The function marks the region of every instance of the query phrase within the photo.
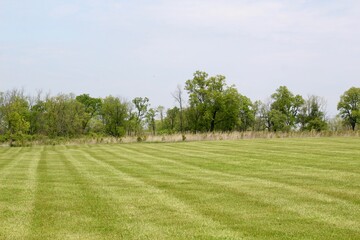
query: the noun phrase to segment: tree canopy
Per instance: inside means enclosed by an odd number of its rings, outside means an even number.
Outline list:
[[[50,138],[61,137],[75,137],[90,134],[109,136],[120,138],[127,135],[132,135],[155,134],[184,132],[243,131],[308,131],[339,130],[347,126],[353,130],[357,129],[360,118],[360,88],[352,87],[341,95],[337,107],[339,114],[336,119],[328,119],[325,110],[326,102],[322,97],[312,95],[305,99],[300,95],[296,95],[285,86],[280,86],[268,99],[263,102],[259,100],[253,102],[250,98],[240,93],[235,86],[227,84],[225,76],[221,75],[209,76],[205,71],[195,71],[192,79],[186,80],[184,89],[178,85],[175,92],[171,93],[177,105],[166,109],[164,106],[152,106],[148,97],[137,97],[129,101],[110,95],[103,98],[93,97],[85,93],[75,96],[74,94],[42,95],[40,91],[36,97],[26,96],[22,90],[16,90],[0,92],[0,141],[19,142],[28,136],[45,136]],[[188,94],[184,94],[183,89]]]
[[[345,92],[340,98],[337,108],[340,112],[340,116],[344,119],[346,123],[350,125],[353,130],[355,130],[357,124],[359,123],[360,119],[360,88],[352,87],[349,90],[345,91]]]

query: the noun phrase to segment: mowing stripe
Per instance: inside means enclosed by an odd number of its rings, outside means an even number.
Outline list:
[[[38,150],[31,149],[31,151],[25,152],[21,151],[15,151],[22,155],[20,155],[10,164],[5,168],[3,170],[2,178],[0,188],[0,198],[11,199],[11,201],[4,201],[8,203],[3,205],[1,200],[0,203],[0,210],[3,214],[0,218],[0,223],[2,227],[0,229],[0,239],[23,239],[27,236],[31,222],[31,215],[34,205],[34,199],[36,188],[36,171],[40,156],[40,154]]]
[[[0,148],[0,239],[360,239],[360,162],[356,155],[360,155],[360,138],[320,138],[308,139],[282,139],[203,142],[157,143],[57,146],[22,148]]]
[[[264,180],[260,178],[239,176],[207,169],[192,165],[178,162],[171,159],[157,156],[155,157],[150,154],[132,150],[134,155],[136,154],[144,156],[148,159],[161,160],[179,165],[179,167],[184,167],[192,170],[196,170],[200,173],[205,173],[209,176],[203,179],[208,182],[238,191],[243,194],[244,190],[241,186],[238,181],[245,182],[255,186],[264,186],[263,191],[258,194],[250,189],[246,193],[254,197],[261,199],[266,203],[272,204],[292,212],[294,212],[304,217],[313,217],[320,221],[325,222],[331,225],[340,228],[351,230],[356,232],[360,232],[360,223],[354,219],[359,219],[360,210],[359,206],[325,194],[322,194],[306,189],[268,180]],[[338,215],[334,216],[324,211],[318,211],[317,207],[307,206],[305,201],[302,207],[299,201],[295,206],[292,199],[282,198],[285,196],[291,197],[293,195],[281,194],[283,190],[285,190],[298,195],[297,197],[313,199],[323,203],[329,203],[345,204],[349,208],[342,209],[344,216],[342,218]],[[272,198],[272,200],[265,188],[274,188],[280,192],[279,196]],[[214,181],[213,179],[225,178],[223,182]],[[158,151],[158,149],[154,147],[154,151]],[[201,177],[193,177],[197,179]],[[232,181],[230,183],[227,179]],[[265,198],[262,196],[268,196]]]
[[[234,232],[217,222],[201,214],[191,207],[168,193],[133,176],[130,176],[114,166],[111,162],[109,162],[104,159],[98,160],[100,159],[95,158],[86,152],[82,150],[80,156],[86,156],[87,160],[90,160],[104,167],[108,171],[118,175],[122,180],[125,180],[136,187],[144,188],[147,193],[147,195],[153,197],[152,200],[157,204],[163,205],[175,211],[179,215],[191,222],[210,234],[211,237],[216,237],[233,239],[237,239],[241,238],[238,232]]]
[[[344,177],[360,177],[360,173],[356,171],[343,171],[339,169],[327,169],[323,166],[315,165],[314,164],[319,157],[319,153],[301,153],[297,152],[293,154],[288,154],[288,159],[284,160],[282,150],[276,151],[271,151],[267,149],[238,149],[239,145],[235,143],[230,143],[224,147],[220,144],[215,148],[204,143],[199,143],[195,146],[185,147],[184,155],[192,157],[200,156],[198,159],[203,159],[204,153],[205,151],[207,155],[217,156],[220,157],[215,160],[220,160],[226,157],[226,160],[239,160],[240,157],[251,156],[251,157],[245,159],[251,163],[260,161],[263,163],[275,164],[276,163],[282,166],[290,167],[299,170],[305,169],[328,173],[329,171],[333,171],[337,173],[342,173],[341,180]],[[312,161],[314,162],[309,163],[305,163],[308,165],[301,164],[303,165],[297,163],[302,162],[303,158],[309,159],[309,155],[312,156]],[[175,146],[165,146],[173,149],[173,153],[180,150]],[[264,160],[264,151],[268,157]],[[244,164],[245,163],[238,161],[234,161],[238,163]],[[200,146],[204,145],[206,149]],[[237,156],[233,154],[236,152]],[[344,159],[348,159],[345,156]],[[343,161],[346,163],[346,160]]]
[[[132,181],[123,178],[119,179],[119,174],[111,171],[107,167],[102,164],[96,159],[86,153],[85,155],[71,154],[71,156],[68,150],[65,154],[80,176],[87,181],[89,186],[92,186],[92,191],[101,202],[105,202],[107,210],[113,215],[109,224],[117,227],[116,231],[121,237],[125,239],[132,233],[137,233],[139,238],[159,239],[163,239],[165,235],[159,228],[149,222],[141,222],[130,225],[121,221],[125,219],[130,220],[141,214],[132,206],[124,206],[121,197],[106,187],[108,183],[104,179],[114,178],[127,183],[132,186]],[[107,224],[105,220],[103,224]],[[103,176],[99,175],[101,172]],[[101,170],[96,172],[95,170]]]

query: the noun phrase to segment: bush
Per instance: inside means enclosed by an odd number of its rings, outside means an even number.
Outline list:
[[[18,133],[10,135],[9,138],[9,146],[12,147],[22,147],[31,146],[32,144],[32,137],[31,135],[23,134],[22,132],[18,132]]]

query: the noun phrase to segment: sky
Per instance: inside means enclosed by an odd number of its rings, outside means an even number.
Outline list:
[[[328,117],[337,114],[336,106],[341,94],[352,86],[360,87],[360,1],[356,0],[189,0],[56,0],[0,0],[0,92],[22,87],[28,94],[35,94],[39,89],[54,95],[60,93],[89,94],[94,97],[117,96],[130,100],[136,97],[148,97],[153,107],[160,105],[171,107],[176,104],[171,95],[179,84],[184,87],[185,81],[192,78],[194,72],[198,70],[205,71],[211,76],[220,74],[226,76],[228,85],[234,84],[240,93],[254,100],[266,101],[277,88],[284,85],[295,94],[300,94],[305,98],[310,95],[318,95],[326,100]]]

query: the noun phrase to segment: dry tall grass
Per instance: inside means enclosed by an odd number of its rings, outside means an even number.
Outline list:
[[[140,137],[136,136],[128,136],[121,138],[106,137],[102,138],[94,138],[90,139],[86,138],[74,140],[73,143],[85,143],[89,144],[104,143],[124,143],[147,142],[171,142],[194,141],[213,141],[230,140],[251,139],[255,139],[260,138],[264,139],[279,138],[295,138],[318,137],[360,137],[360,131],[341,131],[305,132],[258,132],[248,131],[246,132],[225,132],[203,133],[168,134],[164,135],[159,135],[147,134]]]
[[[110,144],[125,143],[148,142],[167,142],[198,141],[216,141],[229,140],[252,139],[290,138],[334,137],[360,137],[360,130],[356,131],[332,131],[314,132],[316,131],[308,132],[255,132],[251,131],[243,132],[225,132],[203,133],[165,134],[161,135],[145,134],[141,136],[128,136],[121,138],[98,136],[89,136],[78,138],[58,138],[52,139],[46,138],[29,142],[21,146],[44,145],[69,145],[92,144]],[[0,146],[8,146],[8,143],[2,143]]]

